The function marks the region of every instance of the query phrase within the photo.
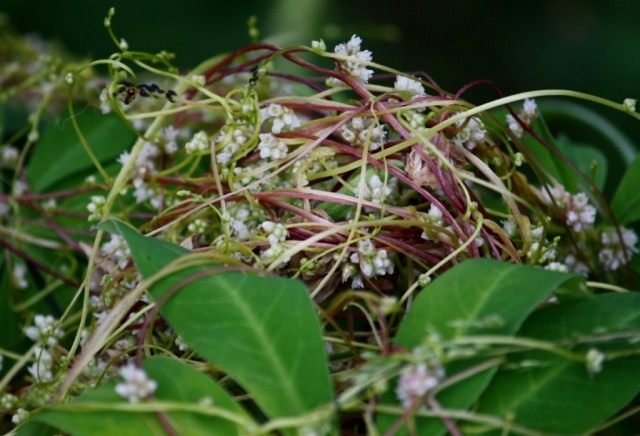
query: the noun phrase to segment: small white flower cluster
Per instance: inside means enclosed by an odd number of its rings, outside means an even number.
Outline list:
[[[99,98],[100,103],[99,107],[102,114],[106,114],[110,113],[112,109],[111,104],[109,100],[109,92],[108,87],[104,87],[101,91]]]
[[[149,176],[156,173],[155,159],[160,155],[160,149],[154,144],[146,141],[135,162],[133,182],[134,190],[134,196],[137,203],[142,203],[148,200],[155,209],[160,209],[162,206],[163,198],[162,194],[158,193],[152,188],[148,184],[146,180]],[[119,156],[118,161],[123,166],[127,164],[131,158],[129,152],[124,152]]]
[[[198,218],[188,224],[187,229],[191,235],[199,234],[203,234],[206,232],[208,225],[207,221],[201,218]]]
[[[550,263],[556,260],[557,254],[556,247],[559,240],[557,237],[551,244],[547,239],[543,239],[544,230],[543,226],[532,227],[530,234],[532,242],[527,253],[527,256],[529,260],[536,264],[542,265]]]
[[[637,100],[632,98],[625,98],[623,102],[623,106],[627,111],[632,112],[636,112],[636,108]]]
[[[23,408],[19,408],[16,412],[12,417],[11,420],[13,424],[17,425],[25,421],[29,416],[29,415],[28,411]]]
[[[39,314],[34,317],[34,325],[24,328],[23,331],[27,337],[34,341],[37,345],[34,349],[34,361],[27,369],[35,381],[47,383],[53,381],[53,366],[54,360],[51,349],[57,345],[58,341],[64,334],[57,320],[50,315],[43,315]]]
[[[426,116],[420,113],[416,110],[407,110],[402,113],[412,129],[416,130],[421,133],[424,133],[425,130]]]
[[[357,264],[359,268],[360,274],[356,273],[355,268],[351,265],[346,265],[343,269],[342,280],[344,281],[353,276],[352,285],[353,288],[360,288],[364,287],[362,277],[369,278],[394,273],[394,267],[392,262],[386,249],[376,249],[370,239],[358,241],[358,251],[351,254],[349,259],[353,264]]]
[[[34,325],[24,328],[23,331],[25,335],[35,342],[51,346],[55,346],[60,338],[63,336],[63,332],[59,325],[58,321],[53,316],[37,314],[34,318]]]
[[[9,410],[13,409],[16,405],[18,401],[18,399],[15,395],[8,393],[6,393],[0,396],[0,410]]]
[[[373,174],[368,179],[366,183],[363,187],[363,198],[377,204],[383,204],[386,199],[391,195],[396,186],[397,182],[396,178],[391,178],[384,183],[377,174]]]
[[[368,50],[361,50],[362,41],[360,37],[353,35],[348,42],[339,44],[334,49],[334,53],[343,56],[347,57],[347,59],[341,59],[337,60],[339,69],[362,83],[367,83],[373,74],[373,70],[367,69],[365,63],[372,61],[372,53]]]
[[[263,133],[259,135],[260,141],[258,145],[261,159],[282,160],[287,156],[288,150],[286,143],[282,140],[276,137],[270,133]]]
[[[438,207],[431,203],[428,213],[424,215],[424,219],[431,225],[441,227],[443,224],[442,218],[443,216],[442,211]],[[425,229],[421,235],[421,238],[427,240],[432,240],[437,237],[438,231],[434,231],[430,228]]]
[[[537,115],[537,105],[534,100],[530,99],[525,99],[523,103],[523,107],[521,113],[520,111],[519,117],[525,124],[530,125],[535,119]],[[506,114],[506,121],[508,125],[509,130],[518,138],[522,137],[523,133],[523,127],[512,114]]]
[[[339,135],[347,142],[360,147],[368,146],[369,151],[374,151],[381,148],[386,138],[386,131],[384,126],[377,123],[376,120],[369,118],[355,117],[346,123],[339,128]]]
[[[124,383],[118,383],[115,388],[116,393],[127,400],[131,403],[137,403],[153,394],[157,387],[157,382],[149,378],[144,370],[130,363],[122,367],[119,372],[120,376],[124,379]]]
[[[544,268],[545,269],[550,271],[563,272],[569,272],[569,269],[567,265],[563,263],[555,261],[548,263]]]
[[[25,264],[21,261],[16,261],[13,266],[11,274],[12,283],[19,289],[24,289],[28,288],[29,284],[27,277],[27,270]]]
[[[216,148],[217,150],[219,144],[224,144],[221,149],[216,154],[216,161],[218,164],[225,165],[229,163],[235,154],[248,140],[248,138],[251,134],[246,127],[239,126],[228,129],[224,127],[215,138]]]
[[[395,90],[401,92],[407,92],[414,95],[425,95],[425,90],[423,86],[419,81],[403,76],[398,75],[395,80],[394,87]]]
[[[185,145],[185,150],[187,154],[203,153],[209,151],[210,144],[209,137],[206,132],[202,131],[198,131]]]
[[[287,234],[286,227],[282,224],[271,221],[264,221],[260,226],[267,235],[267,239],[270,245],[270,247],[262,252],[261,255],[262,260],[266,262],[272,262],[277,260],[280,263],[286,263],[288,259],[278,259],[284,251],[284,246],[281,244],[286,240]]]
[[[541,198],[544,204],[551,205],[555,204],[559,207],[564,209],[565,215],[565,222],[573,231],[578,232],[585,230],[591,227],[595,221],[596,215],[596,209],[589,204],[589,200],[584,191],[574,195],[568,193],[561,184],[553,186],[547,186],[547,189],[542,190]]]
[[[426,393],[438,386],[445,375],[444,369],[439,365],[431,365],[423,364],[412,365],[406,368],[400,376],[396,390],[396,394],[405,409],[411,408],[417,400],[421,399]]]
[[[284,131],[290,131],[300,126],[300,122],[294,111],[284,106],[277,104],[270,104],[260,110],[260,118],[262,122],[271,122],[271,133],[278,134]]]
[[[454,144],[460,147],[465,146],[467,149],[472,150],[480,143],[484,142],[486,139],[486,129],[481,119],[477,117],[472,117],[468,119],[463,119],[456,122],[456,126],[461,129],[456,135],[453,140]]]
[[[87,210],[90,214],[88,218],[89,221],[97,221],[102,218],[104,213],[103,209],[106,202],[106,197],[98,195],[100,196],[91,196],[90,202],[87,206]]]
[[[53,357],[50,351],[44,347],[40,346],[36,346],[34,350],[34,362],[27,369],[28,371],[36,382],[43,382],[45,383],[53,381]]]
[[[585,363],[587,370],[590,375],[594,375],[601,372],[603,367],[603,364],[606,358],[605,354],[599,350],[595,348],[590,348],[587,353],[585,357]]]
[[[230,236],[241,241],[249,239],[254,233],[257,228],[259,215],[255,214],[247,203],[239,202],[227,203],[227,211],[221,218],[222,224],[228,226]]]
[[[570,254],[565,257],[562,262],[567,268],[568,272],[572,272],[583,276],[588,277],[590,271],[588,266],[583,262],[577,259],[574,255]]]
[[[175,154],[179,148],[177,142],[178,137],[182,134],[181,130],[176,128],[172,125],[169,125],[163,129],[161,138],[163,143],[163,148],[166,153],[170,155]]]
[[[17,161],[19,156],[19,152],[17,148],[9,145],[5,145],[0,148],[0,166],[5,167],[10,167],[14,166]]]
[[[105,242],[101,245],[100,250],[101,255],[113,261],[120,269],[124,269],[126,266],[130,257],[130,251],[124,238],[116,234],[111,234],[109,242]]]
[[[620,232],[622,239],[621,241],[615,228],[603,231],[601,235],[601,240],[603,247],[599,252],[599,260],[606,271],[614,271],[625,265],[635,253],[638,253],[638,236],[633,230],[621,227]]]

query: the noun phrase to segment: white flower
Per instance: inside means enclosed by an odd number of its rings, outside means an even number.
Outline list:
[[[514,116],[510,114],[506,114],[506,121],[508,125],[509,130],[518,138],[522,137],[523,133],[523,128]]]
[[[354,34],[347,43],[338,44],[333,51],[339,55],[347,57],[347,59],[341,59],[337,60],[338,65],[341,70],[362,83],[367,83],[373,74],[372,70],[366,68],[365,63],[372,61],[372,53],[368,50],[361,50],[362,39]]]
[[[260,110],[260,119],[264,122],[271,121],[271,133],[278,134],[284,131],[290,131],[300,126],[300,122],[294,111],[284,106],[276,104],[270,104]]]
[[[283,242],[286,240],[287,232],[286,227],[282,224],[271,221],[266,221],[261,224],[262,229],[268,234],[267,238],[269,242],[272,246],[277,245],[281,242]]]
[[[429,210],[427,214],[422,214],[426,222],[435,226],[442,226],[443,223],[442,219],[443,215],[441,209],[431,203]],[[434,232],[431,228],[426,228],[421,235],[421,239],[429,240],[433,238],[439,232]]]
[[[585,193],[582,192],[570,197],[567,205],[566,216],[566,224],[571,227],[574,231],[578,232],[590,227],[595,221],[596,213],[596,209],[592,206],[588,204],[589,200]]]
[[[264,159],[279,160],[283,159],[287,156],[288,150],[286,143],[282,140],[276,137],[270,133],[259,134],[260,141],[258,147],[260,153],[260,157]]]
[[[115,234],[111,234],[109,241],[102,244],[100,250],[101,255],[113,260],[117,264],[119,268],[123,269],[126,265],[130,256],[130,251],[124,238]]]
[[[400,92],[405,91],[417,95],[425,95],[425,91],[423,85],[419,81],[403,76],[397,75],[394,85],[395,90],[400,91]]]
[[[364,187],[364,198],[378,204],[382,204],[388,196],[390,196],[397,181],[393,178],[389,179],[385,184],[378,175],[374,174],[368,180]]]
[[[27,272],[25,264],[21,262],[16,262],[13,267],[11,275],[12,279],[14,285],[20,289],[26,289],[29,285],[26,275]]]
[[[625,265],[632,256],[639,251],[637,246],[638,242],[638,235],[632,230],[621,226],[620,231],[622,237],[621,241],[615,228],[604,231],[601,236],[601,240],[603,247],[599,252],[599,259],[606,271],[614,271]]]
[[[20,407],[12,417],[11,420],[13,424],[17,425],[23,422],[27,419],[29,415],[28,411]]]
[[[367,145],[370,151],[374,151],[381,148],[386,138],[386,132],[383,125],[377,125],[376,120],[369,118],[355,117],[340,127],[339,132],[343,139],[347,142],[357,146],[363,147]]]
[[[130,403],[138,403],[139,401],[148,397],[154,393],[157,387],[156,381],[149,379],[144,370],[130,363],[120,369],[119,374],[124,379],[124,383],[118,383],[115,389],[116,393],[122,397],[127,399]]]
[[[589,274],[589,269],[587,265],[583,262],[579,261],[574,255],[568,255],[563,259],[563,264],[567,266],[569,272],[571,272],[587,277]]]
[[[390,259],[386,249],[377,249],[369,239],[358,241],[358,251],[351,254],[350,259],[351,263],[358,264],[363,277],[370,278],[377,276],[380,276],[393,273],[394,267]],[[343,271],[343,278],[345,278],[345,271]]]
[[[571,195],[559,184],[554,186],[549,186],[541,191],[541,198],[543,202],[548,205],[554,204],[563,209],[565,214],[565,221],[567,225],[577,232],[582,231],[592,226],[595,221],[596,215],[596,209],[588,203],[589,200],[585,193],[581,192],[575,195]]]
[[[27,368],[28,371],[36,382],[49,382],[53,380],[52,368],[53,362],[53,357],[49,351],[43,347],[37,346],[34,351],[34,363]]]
[[[284,264],[290,259],[280,258],[285,250],[283,245],[281,243],[286,240],[287,232],[286,227],[282,224],[271,221],[265,221],[260,226],[267,234],[267,240],[269,241],[270,247],[261,253],[261,258],[266,262],[272,262],[277,260],[279,264]]]
[[[245,128],[236,127],[232,130],[230,135],[228,135],[228,129],[222,129],[215,139],[216,147],[220,144],[224,144],[221,150],[216,153],[216,161],[223,166],[230,162],[234,155],[247,141],[250,134]]]
[[[430,368],[425,364],[418,364],[406,368],[401,374],[396,391],[397,396],[405,409],[410,408],[416,400],[421,398],[429,391],[436,387],[440,382],[444,376],[444,371],[442,367],[438,366]]]
[[[602,367],[606,357],[602,352],[595,348],[590,348],[586,355],[585,363],[587,367],[589,374],[593,375],[598,373],[602,371]]]
[[[467,149],[472,150],[480,143],[485,141],[486,137],[486,129],[482,121],[477,117],[471,117],[468,121],[464,119],[457,121],[455,126],[459,127],[465,126],[457,134],[452,141],[459,146],[465,146]]]
[[[248,204],[237,202],[227,203],[227,213],[221,217],[223,224],[228,225],[230,236],[234,237],[239,240],[246,240],[251,237],[258,224],[256,214],[253,214]]]
[[[25,335],[35,342],[45,344],[49,346],[55,346],[60,338],[63,336],[63,331],[58,325],[58,321],[53,316],[37,314],[34,318],[34,325],[24,328],[23,331]]]
[[[11,166],[16,163],[19,156],[19,152],[17,148],[9,145],[5,145],[0,150],[0,165],[5,166]]]
[[[191,234],[204,234],[208,226],[207,221],[203,219],[199,218],[197,218],[192,222],[188,224],[187,229]]]
[[[192,139],[185,144],[185,151],[189,154],[208,151],[210,146],[209,139],[208,135],[203,131],[198,131],[192,138]]]
[[[552,271],[563,272],[567,272],[569,271],[568,266],[564,264],[559,262],[552,262],[550,263],[544,267],[544,269]]]
[[[518,115],[522,122],[526,125],[531,125],[535,119],[537,115],[537,105],[533,99],[525,99],[523,103],[522,110]],[[513,115],[507,113],[506,117],[506,121],[508,125],[509,130],[518,138],[522,137],[523,133],[523,127]]]
[[[168,154],[173,154],[177,152],[178,148],[177,139],[181,131],[177,129],[172,125],[168,125],[163,131],[162,135],[164,140],[164,151]]]
[[[180,351],[187,351],[189,348],[188,344],[186,343],[182,337],[178,335],[176,337],[174,342]]]
[[[636,112],[636,108],[637,100],[635,99],[629,98],[625,98],[623,102],[623,106],[627,111],[632,112]]]
[[[319,40],[313,40],[311,43],[311,47],[315,50],[321,52],[325,52],[326,50],[326,46],[325,42],[321,39]]]
[[[522,117],[529,125],[534,120],[537,114],[537,105],[533,99],[525,99],[523,103]]]
[[[90,213],[88,220],[91,221],[96,221],[102,218],[104,212],[103,209],[107,199],[103,196],[91,196],[91,200],[87,206],[87,209]]]
[[[1,396],[0,397],[0,410],[4,409],[5,410],[13,409],[18,401],[18,399],[15,395],[8,393],[6,393]]]
[[[99,98],[100,103],[99,107],[102,114],[106,114],[111,112],[112,109],[111,104],[109,100],[108,89],[107,87],[106,87],[102,89]]]

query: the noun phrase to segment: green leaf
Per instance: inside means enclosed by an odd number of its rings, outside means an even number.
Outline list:
[[[587,144],[574,142],[568,137],[563,135],[559,137],[556,143],[560,151],[578,168],[591,179],[594,185],[601,191],[604,189],[607,177],[607,157],[597,148]],[[583,189],[588,190],[589,187],[584,184],[579,177],[576,177],[576,189]],[[571,171],[572,176],[576,173]]]
[[[547,146],[540,142],[536,138],[526,135],[522,141],[526,147],[526,154],[530,154],[539,167],[545,170],[569,191],[574,193],[579,191],[590,190],[587,182],[574,168],[580,169],[596,186],[602,189],[606,181],[607,160],[603,153],[596,148],[588,145],[573,142],[565,136],[556,140],[551,133],[543,117],[538,117],[534,122],[533,127],[535,131]],[[548,184],[549,181],[542,181]]]
[[[625,173],[621,181],[615,194],[611,205],[612,209],[620,223],[624,225],[640,220],[640,156],[634,160]]]
[[[84,172],[93,168],[93,164],[78,137],[67,112],[61,118],[50,123],[45,130],[32,155],[27,170],[27,178],[32,190],[36,192],[44,192],[66,178]],[[130,148],[137,136],[114,114],[103,115],[91,107],[76,112],[76,120],[87,142],[100,162],[105,162],[115,159],[121,152]]]
[[[221,368],[247,390],[268,416],[272,417],[297,415],[329,403],[333,397],[320,326],[311,300],[305,287],[299,281],[274,277],[263,277],[248,273],[226,272],[201,277],[186,284],[185,279],[207,268],[192,268],[169,277],[152,286],[150,292],[157,299],[169,289],[182,281],[185,285],[162,306],[161,313],[178,334],[199,354]],[[116,221],[109,222],[127,240],[135,262],[143,276],[147,277],[183,254],[185,250],[167,242],[142,236],[133,229]]]
[[[465,261],[451,269],[424,288],[401,323],[395,341],[396,345],[410,350],[422,344],[426,335],[431,332],[436,333],[445,340],[477,334],[513,335],[530,313],[564,283],[578,278],[572,275],[549,271],[536,267],[510,264],[487,259],[476,259]],[[476,400],[489,383],[497,369],[491,368],[477,374],[442,391],[436,399],[446,408],[466,409]],[[416,427],[419,434],[428,435],[443,434],[444,428],[438,420],[416,419]],[[446,366],[447,376],[451,376],[481,362],[476,359],[469,359]],[[387,417],[379,421],[384,429],[398,417]]]
[[[604,362],[602,371],[590,376],[584,364],[539,351],[532,351],[512,356],[511,363],[524,360],[540,362],[543,366],[517,370],[501,369],[479,401],[479,412],[512,418],[514,423],[545,432],[568,434],[584,434],[618,411],[635,397],[640,391],[640,356],[626,357]],[[565,341],[593,335],[631,330],[640,333],[640,294],[604,294],[567,302],[544,308],[534,313],[525,323],[518,335],[548,341]],[[616,348],[603,343],[592,345],[604,351],[612,351]],[[620,341],[616,345],[627,349],[635,347],[632,342]],[[588,347],[584,346],[578,349],[585,353]]]
[[[116,434],[120,436],[153,435],[167,435],[156,413],[114,410],[109,406],[127,404],[115,392],[115,382],[112,381],[82,395],[74,402],[60,409],[47,411],[33,417],[23,431],[17,435],[32,434],[34,423],[46,424],[74,435],[110,436]],[[158,387],[154,395],[156,400],[195,405],[204,400],[208,401],[216,407],[233,413],[250,421],[243,409],[221,388],[210,378],[178,360],[165,357],[152,357],[145,362],[144,367],[149,377],[157,382]],[[167,420],[178,434],[197,436],[242,434],[242,429],[232,422],[225,419],[192,412],[166,412]],[[82,409],[83,403],[101,406],[100,408]]]

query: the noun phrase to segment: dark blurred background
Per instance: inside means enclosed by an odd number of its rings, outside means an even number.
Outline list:
[[[492,79],[507,93],[546,88],[567,88],[597,94],[619,102],[628,97],[640,98],[640,0],[541,0],[534,2],[499,0],[394,1],[386,0],[276,0],[248,1],[172,0],[115,0],[105,1],[67,0],[55,2],[48,0],[2,0],[0,8],[19,31],[37,33],[46,38],[56,40],[76,54],[86,56],[105,56],[115,50],[102,24],[108,8],[115,5],[114,28],[119,36],[125,37],[132,49],[151,51],[167,50],[177,53],[177,65],[187,68],[210,56],[239,47],[249,42],[247,20],[252,15],[257,16],[262,38],[284,45],[308,44],[311,39],[324,38],[330,48],[355,32],[364,38],[364,47],[373,51],[375,61],[408,71],[424,70],[444,88],[453,91],[475,79]],[[623,130],[636,145],[640,143],[640,124],[623,114],[600,108],[594,108]],[[494,95],[485,87],[474,91],[466,97],[477,104]]]

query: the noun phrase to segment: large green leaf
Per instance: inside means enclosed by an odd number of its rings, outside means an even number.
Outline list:
[[[485,259],[475,259],[466,261],[451,269],[422,290],[402,322],[395,340],[395,344],[410,350],[421,344],[428,332],[438,333],[444,340],[475,334],[513,335],[531,312],[565,282],[577,278],[571,275],[548,271],[538,267],[516,265]],[[489,383],[497,369],[491,368],[455,384],[441,392],[437,399],[445,408],[467,409],[479,396]],[[435,435],[444,433],[444,428],[438,420],[416,419],[418,434]],[[447,366],[447,375],[451,376],[478,363],[478,359],[469,359]],[[379,422],[385,428],[398,417],[385,416]]]
[[[43,430],[33,423],[46,424],[57,429],[76,435],[106,436],[167,435],[156,414],[149,412],[141,412],[109,410],[110,405],[123,404],[124,400],[115,393],[115,382],[112,381],[82,395],[77,400],[61,409],[47,411],[34,417],[19,435],[35,434],[36,428],[41,435]],[[243,409],[221,388],[210,378],[178,360],[165,357],[152,357],[145,362],[144,367],[149,377],[157,382],[158,387],[154,395],[156,400],[195,405],[205,400],[219,408],[248,419]],[[221,418],[190,412],[165,412],[170,425],[181,435],[203,436],[212,435],[231,435],[243,433],[237,424]],[[82,409],[82,403],[103,406],[100,410]]]
[[[27,170],[27,176],[31,189],[35,192],[45,191],[66,178],[91,169],[93,164],[76,133],[68,113],[66,113],[57,120],[50,122],[45,130],[32,155]],[[98,160],[102,162],[107,162],[114,159],[123,151],[129,148],[135,139],[135,134],[114,114],[103,115],[91,108],[86,108],[76,113],[76,120],[83,135]]]
[[[272,417],[297,415],[329,403],[332,397],[327,361],[322,341],[320,325],[306,288],[299,281],[274,277],[264,277],[247,273],[226,272],[202,277],[185,285],[162,306],[161,314],[196,352],[221,368],[246,389],[268,416]],[[127,241],[134,259],[143,276],[149,276],[184,253],[183,249],[167,242],[142,236],[132,228],[115,221],[111,223]],[[202,272],[205,268],[193,268],[174,274],[153,286],[150,292],[156,298],[191,275]]]
[[[584,363],[570,361],[541,351],[532,351],[513,356],[510,363],[526,360],[540,362],[542,366],[517,370],[500,370],[479,401],[479,411],[513,419],[514,423],[545,432],[569,434],[583,434],[612,415],[635,397],[640,391],[640,355],[606,361],[601,372],[590,376]],[[565,341],[598,334],[632,330],[640,334],[640,294],[604,294],[566,302],[537,311],[524,324],[518,335],[549,341]],[[627,349],[634,346],[632,342],[623,341],[613,345],[598,345],[603,352],[621,346]],[[586,353],[585,346],[577,349]]]
[[[634,160],[625,173],[617,189],[611,205],[613,211],[621,224],[628,224],[640,220],[640,156]]]

